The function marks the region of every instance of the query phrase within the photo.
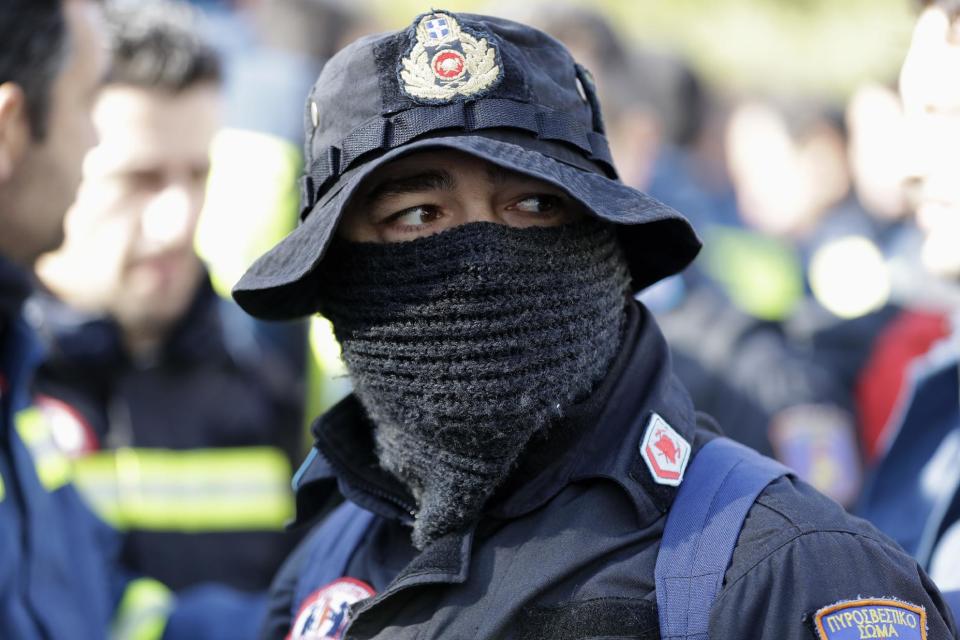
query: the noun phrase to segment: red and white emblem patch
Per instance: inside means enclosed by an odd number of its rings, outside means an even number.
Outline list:
[[[442,51],[435,55],[432,61],[432,68],[435,75],[442,80],[453,80],[463,75],[466,70],[466,61],[464,55],[457,51],[448,49]]]
[[[364,582],[351,578],[341,578],[315,591],[305,599],[287,637],[287,640],[339,640],[349,621],[349,609],[350,605],[375,595],[375,591]]]
[[[656,413],[652,413],[644,437],[640,445],[641,456],[648,467],[656,483],[671,486],[678,486],[682,481],[685,470],[690,457],[691,449],[690,444],[661,417]]]
[[[70,458],[76,458],[85,456],[98,450],[100,445],[93,429],[80,412],[70,405],[50,396],[38,394],[35,397],[35,405],[41,412],[46,421],[53,440],[59,449]]]

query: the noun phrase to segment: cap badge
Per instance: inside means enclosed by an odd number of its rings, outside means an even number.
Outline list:
[[[447,102],[458,96],[466,97],[476,95],[490,88],[499,80],[501,73],[496,50],[484,37],[478,38],[462,29],[455,18],[445,13],[434,13],[421,17],[416,30],[416,42],[406,57],[402,58],[400,74],[404,91],[412,97],[431,102]]]

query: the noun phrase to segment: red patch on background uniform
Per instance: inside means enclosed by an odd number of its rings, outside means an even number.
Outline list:
[[[48,425],[52,437],[58,448],[69,457],[76,458],[89,454],[99,449],[99,441],[93,429],[81,413],[72,406],[58,399],[38,393],[34,400],[35,405],[42,413]]]
[[[364,582],[351,578],[341,578],[315,591],[304,600],[288,635],[286,640],[339,640],[349,621],[349,609],[350,605],[375,595],[375,591]]]
[[[914,311],[905,311],[886,325],[875,340],[869,359],[860,371],[855,392],[864,451],[868,462],[875,460],[885,445],[884,435],[904,391],[907,372],[912,361],[928,352],[934,343],[950,334],[950,324],[946,316],[938,313]]]
[[[677,432],[658,414],[653,413],[648,423],[647,429],[640,447],[641,456],[650,470],[655,483],[673,486],[678,486],[682,481],[687,464],[690,458],[691,448],[688,442]]]

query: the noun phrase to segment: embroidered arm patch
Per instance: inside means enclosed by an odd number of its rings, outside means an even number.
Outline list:
[[[921,606],[891,598],[869,598],[834,603],[817,611],[813,620],[818,640],[856,640],[896,638],[903,640],[927,640],[927,621],[925,609]]]

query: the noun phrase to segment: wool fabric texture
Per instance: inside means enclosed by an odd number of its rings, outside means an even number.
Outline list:
[[[612,228],[606,223],[591,219],[557,227],[514,228],[494,223],[472,223],[413,241],[385,244],[338,241],[321,265],[318,309],[332,322],[358,396],[373,423],[379,464],[407,486],[418,503],[412,538],[417,548],[478,518],[488,498],[514,467],[531,438],[562,417],[566,408],[586,398],[603,378],[618,351],[625,319],[630,280],[627,264]]]

